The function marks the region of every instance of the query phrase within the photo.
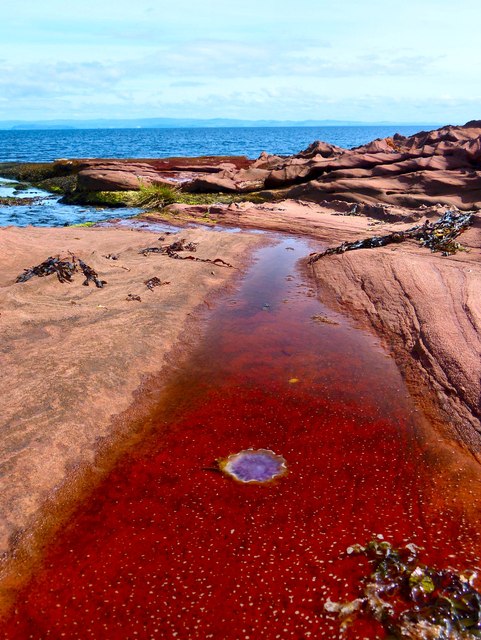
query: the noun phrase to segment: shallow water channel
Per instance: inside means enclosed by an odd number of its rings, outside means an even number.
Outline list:
[[[83,205],[75,205],[63,204],[60,196],[42,190],[32,186],[22,185],[15,181],[0,177],[0,198],[12,199],[9,205],[0,203],[0,227],[11,225],[19,227],[31,225],[41,227],[51,227],[90,223],[104,220],[112,216],[112,209]],[[115,217],[130,217],[141,211],[130,208],[120,208],[115,210]],[[18,204],[14,201],[18,199]]]
[[[479,561],[480,535],[472,514],[477,511],[480,477],[463,466],[463,454],[445,447],[414,406],[395,364],[374,337],[322,305],[298,261],[312,250],[305,241],[283,236],[261,249],[236,290],[216,299],[210,311],[203,340],[185,368],[176,374],[157,408],[154,430],[137,449],[124,456],[48,549],[43,567],[19,596],[14,614],[0,630],[4,638],[139,638],[236,640],[338,638],[338,621],[323,611],[325,599],[346,600],[356,596],[358,579],[367,572],[362,560],[345,556],[347,546],[381,536],[399,545],[413,542],[426,548],[425,559],[439,566],[474,567]],[[269,449],[285,457],[289,473],[266,485],[241,484],[216,471],[215,460],[249,447]],[[356,627],[352,638],[382,638],[382,631],[372,622]]]

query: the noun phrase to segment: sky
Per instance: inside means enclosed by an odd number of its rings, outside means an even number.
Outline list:
[[[453,124],[481,118],[481,49],[476,32],[481,21],[481,2],[477,0],[243,0],[82,0],[78,3],[61,0],[0,0],[0,120],[28,120],[116,118],[225,118],[287,120],[323,119]]]

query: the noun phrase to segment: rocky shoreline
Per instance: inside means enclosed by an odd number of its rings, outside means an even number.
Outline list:
[[[256,160],[240,157],[219,157],[118,160],[106,159],[63,159],[50,163],[0,163],[0,175],[30,182],[64,194],[76,202],[91,202],[94,193],[134,193],[151,186],[175,189],[187,194],[222,194],[241,195],[254,194],[265,200],[298,199],[315,202],[339,200],[352,203],[396,206],[414,208],[440,203],[466,210],[481,208],[481,178],[478,171],[481,160],[481,121],[472,121],[461,127],[446,126],[440,129],[405,137],[397,134],[391,138],[376,140],[366,145],[348,150],[318,141],[296,155],[284,157],[264,153]],[[130,204],[128,197],[117,196],[111,203]]]
[[[438,219],[448,210],[478,211],[481,207],[481,121],[405,138],[398,136],[348,151],[317,142],[304,151],[287,159],[263,154],[256,162],[243,158],[200,158],[135,161],[101,160],[63,160],[46,164],[1,164],[0,175],[30,182],[73,199],[124,205],[148,188],[154,198],[132,228],[119,228],[115,221],[99,229],[2,228],[0,324],[2,328],[3,396],[3,445],[0,453],[5,479],[2,494],[3,523],[0,532],[0,550],[7,555],[67,479],[96,460],[96,451],[115,437],[115,418],[140,399],[147,379],[158,373],[164,365],[175,366],[172,350],[199,307],[208,307],[212,295],[229,285],[237,271],[211,264],[217,258],[241,268],[263,237],[251,234],[211,233],[194,227],[163,241],[199,243],[198,261],[169,260],[164,254],[141,256],[139,249],[159,243],[159,233],[147,230],[150,223],[167,221],[184,227],[191,223],[265,229],[309,236],[319,242],[322,248],[408,228],[415,222]],[[480,214],[473,214],[473,226],[459,237],[462,248],[449,257],[428,251],[413,240],[390,246],[328,256],[310,267],[318,285],[318,296],[376,332],[394,355],[416,400],[446,439],[478,460],[481,453],[481,308],[478,291],[481,272]],[[39,263],[48,256],[72,253],[81,257],[110,283],[105,289],[63,286],[52,278],[15,284],[15,278],[25,269]],[[145,284],[152,277],[167,285],[150,290]]]

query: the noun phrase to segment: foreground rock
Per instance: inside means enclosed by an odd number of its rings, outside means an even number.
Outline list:
[[[478,289],[481,276],[481,218],[477,216],[473,228],[461,235],[461,242],[469,250],[447,257],[430,253],[411,242],[399,246],[356,251],[321,259],[312,267],[325,295],[335,307],[345,309],[364,324],[372,327],[385,341],[394,355],[419,402],[442,430],[447,431],[455,447],[461,442],[481,461],[481,307]]]
[[[144,391],[129,419],[130,428],[141,414],[143,402],[152,402],[155,397],[148,394],[148,380],[162,370],[168,360],[171,371],[195,339],[194,319],[213,292],[225,287],[238,271],[209,263],[175,260],[160,254],[141,255],[138,250],[150,246],[160,246],[159,233],[140,232],[118,229],[82,228],[42,229],[29,227],[0,229],[2,248],[0,275],[1,379],[1,431],[0,552],[5,553],[41,514],[46,504],[58,499],[67,485],[73,493],[84,470],[89,467],[96,473],[102,473],[99,456],[114,438],[121,442],[127,422],[118,417],[133,404],[137,390]],[[199,243],[195,257],[210,259],[220,258],[240,268],[251,249],[261,241],[259,236],[243,234],[217,234],[197,229],[166,237],[169,243],[181,238]],[[14,283],[24,269],[40,263],[50,256],[69,256],[69,251],[81,258],[108,283],[102,288],[83,286],[83,273],[75,273],[71,283],[61,283],[55,275]],[[160,388],[163,381],[161,376],[156,384]]]
[[[443,205],[423,206],[416,209],[411,209],[379,203],[375,204],[360,204],[341,201],[323,201],[316,203],[296,199],[256,204],[249,202],[234,202],[229,204],[201,205],[190,205],[178,203],[167,206],[161,211],[150,211],[142,214],[138,220],[152,221],[163,220],[187,222],[197,219],[204,223],[229,225],[245,228],[258,228],[307,235],[331,242],[340,237],[336,232],[337,228],[359,229],[363,233],[373,233],[371,227],[382,226],[391,223],[401,223],[410,224],[424,219],[435,220],[451,208]]]

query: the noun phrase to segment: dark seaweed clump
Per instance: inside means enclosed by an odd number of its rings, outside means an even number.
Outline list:
[[[352,623],[357,616],[371,617],[381,623],[389,638],[400,640],[465,640],[481,638],[481,595],[472,584],[476,576],[474,572],[457,573],[447,569],[438,570],[427,566],[418,560],[418,548],[412,544],[400,549],[393,548],[389,542],[373,540],[365,547],[354,545],[347,552],[366,556],[373,572],[361,584],[362,596],[353,601],[343,604],[328,600],[325,604],[326,611],[339,614],[344,629]]]
[[[168,245],[163,245],[159,247],[147,247],[139,251],[139,253],[145,256],[152,254],[161,254],[173,259],[186,260],[209,263],[217,266],[221,266],[229,268],[234,268],[232,265],[220,258],[211,259],[207,258],[201,258],[191,255],[181,256],[179,252],[187,251],[188,252],[196,252],[198,243],[186,243],[185,238]]]
[[[434,252],[440,252],[445,256],[453,254],[464,248],[455,240],[458,236],[472,225],[473,212],[467,212],[457,213],[452,211],[448,211],[436,222],[427,221],[421,225],[417,225],[404,231],[398,231],[382,236],[376,236],[352,242],[345,242],[336,247],[329,248],[323,252],[310,254],[309,265],[328,255],[341,254],[351,250],[382,247],[394,243],[400,243],[412,239],[418,240],[422,246],[429,248]]]
[[[85,278],[83,285],[88,287],[90,282],[93,282],[98,288],[102,288],[107,282],[99,279],[97,272],[78,257],[71,255],[71,258],[49,257],[40,264],[25,270],[16,279],[16,283],[23,283],[35,276],[39,277],[43,277],[56,274],[58,279],[61,283],[70,282],[75,272],[81,270]]]
[[[3,197],[0,197],[0,206],[30,206],[41,202],[45,198],[39,197],[24,197],[22,198],[14,196],[7,196]]]

